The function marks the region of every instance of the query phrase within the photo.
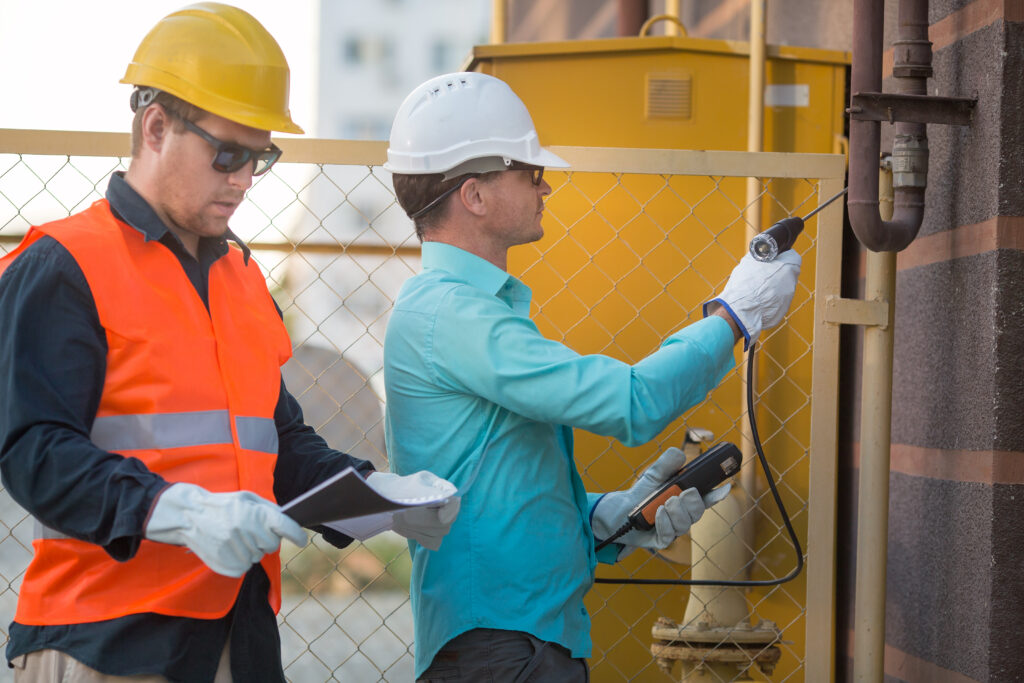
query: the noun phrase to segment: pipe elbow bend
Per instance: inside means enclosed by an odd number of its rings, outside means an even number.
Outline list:
[[[869,250],[877,252],[892,251],[897,252],[906,248],[915,239],[923,221],[924,206],[922,201],[910,202],[900,202],[898,196],[893,219],[889,221],[883,221],[880,216],[877,201],[851,199],[848,203],[848,210],[851,225],[859,241]]]

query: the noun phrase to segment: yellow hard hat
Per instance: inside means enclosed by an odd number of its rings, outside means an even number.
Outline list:
[[[232,121],[261,130],[302,133],[302,128],[292,122],[288,106],[289,88],[289,69],[284,55],[276,41],[256,19],[241,9],[214,2],[202,2],[181,9],[160,20],[142,41],[120,82],[165,91],[195,106]]]

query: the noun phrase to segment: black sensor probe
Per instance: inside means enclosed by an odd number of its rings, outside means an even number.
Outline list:
[[[763,232],[755,236],[750,242],[749,249],[751,255],[756,261],[769,262],[773,260],[781,253],[790,249],[803,229],[806,221],[840,197],[846,194],[848,188],[843,188],[840,192],[830,198],[804,217],[789,217],[779,221]]]
[[[703,497],[726,479],[739,472],[742,461],[742,454],[736,446],[725,441],[713,447],[685,465],[633,509],[628,516],[626,522],[609,537],[596,545],[595,552],[600,550],[626,533],[633,529],[645,531],[654,528],[657,510],[670,498],[677,495],[690,488],[695,488]]]

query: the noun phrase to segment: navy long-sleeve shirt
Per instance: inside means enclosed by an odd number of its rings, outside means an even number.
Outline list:
[[[0,475],[9,494],[41,523],[68,536],[100,545],[117,561],[131,559],[144,537],[144,524],[156,496],[168,483],[139,460],[99,449],[88,438],[105,383],[107,340],[85,277],[70,253],[54,239],[44,236],[17,258],[0,279]],[[248,681],[283,681],[277,621],[266,597],[270,581],[258,563],[247,573],[235,605],[225,617],[211,621],[144,613],[101,622],[63,626],[33,626],[11,623],[6,658],[46,648],[58,649],[103,672],[115,675],[156,673],[175,681],[211,681],[230,632],[233,679]],[[350,465],[365,473],[373,466],[333,449],[304,422],[301,408],[282,382],[274,416],[280,443],[273,493],[283,503]],[[106,194],[114,215],[173,252],[207,307],[209,267],[228,252],[228,237],[240,244],[248,262],[249,250],[230,231],[222,238],[201,238],[196,260],[119,173],[112,176]],[[330,529],[317,528],[329,542],[343,548],[351,539]]]

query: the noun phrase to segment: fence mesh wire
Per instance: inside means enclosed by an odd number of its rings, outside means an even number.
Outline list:
[[[383,433],[382,343],[389,312],[402,282],[420,269],[418,243],[392,192],[388,173],[378,166],[282,163],[257,180],[232,222],[233,229],[250,246],[285,317],[295,351],[284,371],[287,385],[302,405],[306,418],[333,446],[386,467]],[[545,214],[545,239],[512,251],[510,269],[535,290],[532,315],[543,333],[584,353],[604,353],[628,362],[638,362],[674,330],[701,317],[700,304],[720,290],[744,248],[746,199],[743,179],[708,176],[618,173],[611,167],[604,173],[547,173],[553,189]],[[412,679],[413,628],[408,592],[410,561],[404,540],[389,532],[339,551],[317,537],[301,551],[285,543],[283,555],[284,603],[279,616],[285,670],[290,681],[406,681]],[[814,229],[809,225],[808,238],[798,244],[806,263],[787,324],[764,336],[757,367],[758,419],[781,495],[801,538],[806,540]],[[595,681],[679,680],[680,668],[652,657],[652,627],[660,617],[682,625],[690,591],[683,587],[601,585],[587,596],[595,643],[591,665]],[[127,168],[124,158],[0,154],[0,254],[12,249],[29,226],[77,212],[103,196],[110,173]],[[634,449],[592,434],[577,433],[577,462],[588,490],[626,487],[664,447],[681,444],[687,429],[704,428],[722,440],[744,445],[740,369],[736,369],[703,403],[672,424],[653,444]],[[779,515],[758,472],[734,480],[743,511],[728,530],[745,553],[741,569],[726,578],[774,578],[788,574],[795,560]],[[802,580],[744,593],[750,621],[772,620],[781,632],[781,641],[744,651],[745,663],[725,674],[712,666],[709,680],[731,680],[772,647],[779,650],[771,680],[801,680],[804,657],[805,586]],[[31,557],[32,521],[4,489],[0,489],[0,642],[6,643],[22,576]],[[638,551],[616,566],[599,568],[598,576],[687,579],[701,562],[713,562],[720,540],[688,550],[685,538],[674,547],[683,562]],[[817,202],[817,180],[761,180],[760,195],[766,218],[805,213]],[[741,628],[723,644],[707,646],[706,664],[732,655]],[[708,618],[714,602],[691,609],[691,626]],[[704,601],[723,594],[725,589],[711,589]]]

